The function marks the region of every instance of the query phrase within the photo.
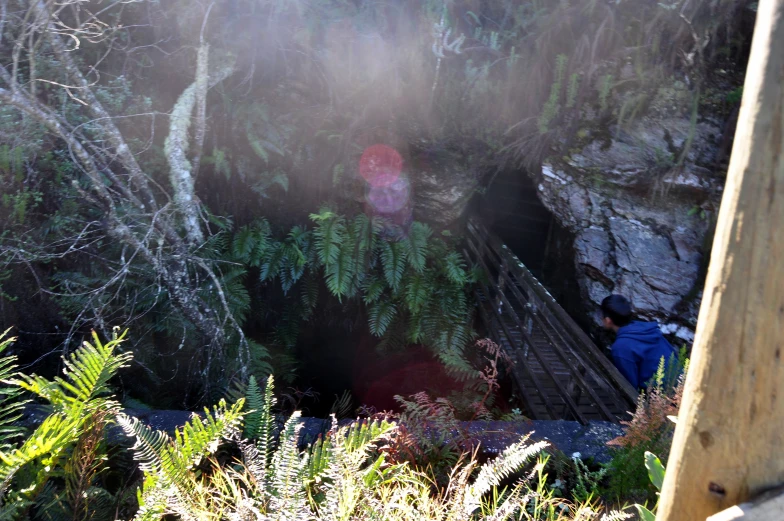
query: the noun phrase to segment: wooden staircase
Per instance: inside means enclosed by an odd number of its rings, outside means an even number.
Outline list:
[[[485,272],[487,278],[476,288],[476,299],[482,321],[490,337],[501,346],[512,361],[511,371],[525,405],[527,415],[533,419],[562,419],[575,420],[584,424],[591,420],[620,421],[628,418],[637,401],[637,393],[607,358],[513,253],[501,241],[478,222],[470,221],[464,253]]]

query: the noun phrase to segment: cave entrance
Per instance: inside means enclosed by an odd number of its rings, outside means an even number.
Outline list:
[[[477,199],[477,210],[485,226],[502,240],[536,277],[543,281],[553,229],[555,223],[552,215],[539,199],[534,182],[524,170],[505,170],[497,174],[484,194]]]
[[[501,171],[493,178],[486,192],[475,200],[475,210],[487,229],[499,237],[526,266],[533,275],[545,286],[555,299],[579,325],[589,335],[592,329],[579,287],[574,262],[575,256],[573,248],[574,235],[560,225],[548,208],[541,202],[535,182],[524,169],[510,169]]]

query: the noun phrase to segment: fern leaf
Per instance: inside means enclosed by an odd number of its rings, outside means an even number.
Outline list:
[[[476,479],[465,495],[463,501],[463,511],[466,516],[470,516],[481,504],[482,497],[494,487],[498,486],[502,481],[518,470],[534,456],[538,454],[550,444],[544,440],[528,446],[528,434],[518,442],[506,448],[497,458],[482,465]]]
[[[273,492],[272,505],[273,511],[299,513],[304,513],[307,509],[306,505],[304,484],[306,461],[301,458],[297,448],[299,435],[302,426],[299,420],[301,416],[300,411],[295,411],[286,423],[282,432],[279,446],[272,459]]]
[[[131,353],[114,354],[114,348],[124,339],[125,333],[102,345],[97,333],[93,332],[93,344],[85,342],[83,346],[64,360],[66,380],[57,376],[52,383],[40,377],[21,375],[15,383],[25,389],[51,401],[54,406],[65,406],[72,403],[85,404],[89,403],[94,399],[109,392],[108,382],[114,375],[118,369],[126,365],[132,357]]]
[[[409,229],[408,235],[402,242],[406,250],[407,259],[409,263],[416,272],[420,273],[424,270],[427,256],[427,250],[428,240],[432,234],[432,229],[426,224],[418,222],[413,222]]]
[[[342,217],[332,216],[328,218],[324,217],[317,221],[317,226],[314,232],[316,239],[315,243],[317,255],[319,260],[322,265],[328,267],[336,262],[340,251],[340,247],[344,240],[345,230],[344,220]]]
[[[469,279],[466,272],[465,262],[462,256],[458,252],[452,251],[444,258],[444,272],[448,279],[455,284],[462,285]]]
[[[416,315],[422,310],[428,298],[428,289],[424,274],[414,273],[408,278],[405,290],[405,298],[406,304],[411,313]]]
[[[394,304],[388,301],[381,301],[371,306],[369,310],[369,325],[371,333],[378,337],[383,336],[392,322],[396,314],[397,310]]]
[[[78,436],[78,429],[81,424],[81,419],[76,412],[70,414],[53,414],[46,418],[39,426],[23,443],[20,447],[7,452],[0,452],[0,495],[4,494],[8,487],[12,478],[22,467],[39,458],[47,456],[54,461],[69,446],[74,443]]]
[[[248,382],[247,389],[245,394],[248,411],[245,416],[244,429],[244,436],[248,439],[256,439],[261,432],[261,418],[263,413],[264,403],[264,398],[255,377],[251,375]]]
[[[403,246],[398,242],[385,242],[383,246],[381,254],[384,276],[392,290],[397,292],[399,288],[404,274],[406,263],[406,255]]]
[[[363,299],[366,304],[371,304],[377,302],[382,295],[386,287],[386,284],[384,279],[373,277],[369,277],[364,282],[363,287],[364,295]]]
[[[301,287],[301,302],[307,313],[307,317],[314,310],[318,302],[319,292],[319,284],[317,278],[310,272],[305,278]]]
[[[251,226],[244,226],[239,229],[232,240],[231,253],[239,262],[249,262],[252,254],[256,248],[258,240],[256,232]]]
[[[0,389],[0,451],[10,450],[10,444],[14,442],[24,430],[15,423],[21,418],[23,408],[30,402],[21,397],[22,392],[19,387],[11,385],[3,385]],[[0,382],[6,382],[10,380],[16,369],[16,357],[12,356],[0,357]],[[0,335],[0,354],[16,339],[7,337],[8,329]]]

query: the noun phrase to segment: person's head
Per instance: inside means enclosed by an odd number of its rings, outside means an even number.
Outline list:
[[[629,324],[632,320],[632,315],[631,306],[628,300],[620,295],[614,294],[607,297],[602,301],[601,306],[603,317],[603,324],[606,329],[616,330]]]

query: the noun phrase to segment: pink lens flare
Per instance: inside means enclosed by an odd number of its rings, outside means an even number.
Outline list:
[[[402,209],[408,204],[410,196],[410,186],[408,180],[404,177],[398,177],[395,181],[386,185],[374,185],[369,188],[367,196],[367,200],[375,210],[383,214],[388,214],[397,212]]]
[[[394,149],[388,146],[381,144],[376,144],[365,149],[360,159],[359,168],[360,175],[371,185],[375,187],[380,187],[389,186],[397,180],[402,170],[403,160],[400,154]]]

